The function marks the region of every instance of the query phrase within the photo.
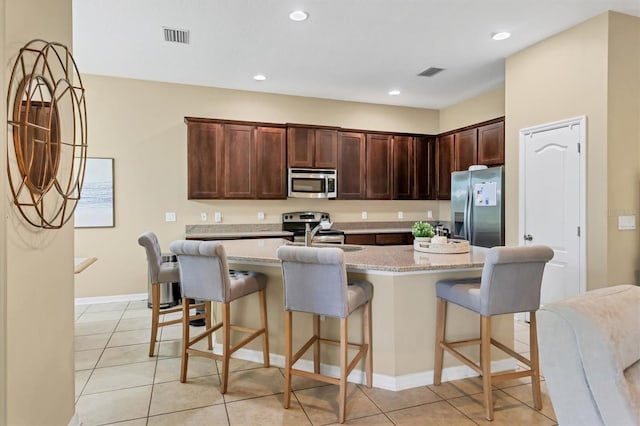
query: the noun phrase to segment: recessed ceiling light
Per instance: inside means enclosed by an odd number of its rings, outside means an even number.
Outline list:
[[[400,90],[395,89],[388,92],[388,94],[392,96],[395,96],[400,95]]]
[[[267,77],[265,75],[261,74],[258,74],[253,76],[253,79],[257,81],[262,81],[266,80]]]
[[[290,12],[289,17],[292,20],[297,22],[306,20],[308,18],[308,14],[305,12],[300,10],[297,10]]]
[[[508,39],[510,36],[511,38],[511,33],[507,32],[497,32],[492,35],[492,39],[498,41]]]

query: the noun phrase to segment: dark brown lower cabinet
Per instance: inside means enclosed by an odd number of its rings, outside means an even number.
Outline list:
[[[413,237],[411,233],[401,232],[396,233],[382,233],[374,234],[376,233],[358,234],[345,234],[345,244],[366,245],[402,245],[413,244]]]

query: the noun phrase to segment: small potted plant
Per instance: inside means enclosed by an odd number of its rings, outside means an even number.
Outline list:
[[[432,225],[426,222],[418,221],[413,224],[412,229],[412,233],[415,238],[415,241],[428,242],[434,235],[434,231]]]

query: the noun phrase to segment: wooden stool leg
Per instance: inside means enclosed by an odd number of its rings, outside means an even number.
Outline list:
[[[159,320],[159,316],[160,306],[159,308],[160,293],[159,284],[152,283],[152,319],[149,354],[149,357],[154,357],[155,345],[157,337]]]
[[[181,370],[180,379],[181,383],[186,383],[188,364],[188,355],[187,350],[189,347],[190,332],[189,325],[189,321],[190,299],[186,298],[183,298],[182,326],[183,330],[182,336],[181,355]]]
[[[212,325],[212,310],[211,301],[206,300],[208,301],[204,301],[205,317],[205,326],[206,330],[207,330],[211,329]],[[208,334],[208,348],[209,350],[213,350],[213,333]]]
[[[485,418],[490,421],[493,420],[493,405],[491,377],[491,359],[490,355],[491,351],[491,317],[487,316],[481,316],[481,338],[480,361],[482,372],[483,387],[485,411]]]
[[[230,343],[230,308],[229,303],[222,303],[222,322],[223,320],[222,332],[223,336],[222,341],[223,348],[222,349],[222,373],[220,391],[223,395],[227,391],[229,367],[230,353],[229,355]]]
[[[530,314],[530,352],[532,391],[533,395],[534,407],[538,410],[542,410],[542,401],[540,385],[539,357],[537,335],[537,329],[536,312],[532,311]]]
[[[314,373],[318,374],[320,371],[320,341],[319,343],[320,335],[320,316],[318,315],[314,314],[312,319],[313,323],[313,333],[316,340],[313,345],[313,353],[314,369]]]
[[[292,344],[292,311],[285,311],[284,315],[285,337],[285,353],[284,386],[284,392],[283,405],[285,409],[289,408],[291,396],[291,376]]]
[[[440,385],[441,383],[443,365],[444,349],[441,344],[444,343],[446,322],[446,318],[447,302],[441,298],[437,298],[436,309],[436,336],[435,341],[434,368],[433,372],[434,376],[434,385]]]
[[[345,421],[346,400],[347,386],[347,349],[348,337],[347,318],[341,318],[340,331],[340,379],[339,402],[339,423],[344,423]]]
[[[372,327],[371,323],[372,319],[372,305],[370,300],[364,308],[363,317],[363,330],[364,342],[367,346],[367,352],[365,356],[365,362],[366,384],[368,388],[372,388]]]
[[[270,366],[269,349],[268,325],[267,314],[267,310],[266,289],[264,289],[259,291],[260,306],[261,318],[261,324],[264,331],[263,334],[263,364],[266,369]]]

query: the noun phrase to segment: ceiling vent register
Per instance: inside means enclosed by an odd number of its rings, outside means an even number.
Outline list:
[[[163,27],[164,36],[165,42],[171,42],[183,44],[189,44],[190,40],[189,38],[190,34],[189,30],[176,29],[176,28]]]
[[[430,67],[418,74],[418,76],[429,77],[431,77],[439,73],[444,70],[443,68],[431,67]]]

